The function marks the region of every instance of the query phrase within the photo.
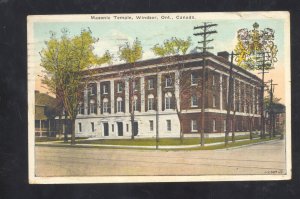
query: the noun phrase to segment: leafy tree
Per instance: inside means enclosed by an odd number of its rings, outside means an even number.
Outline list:
[[[183,71],[184,67],[184,63],[180,64],[180,61],[176,55],[185,55],[187,51],[190,47],[192,43],[190,38],[189,36],[186,40],[174,37],[170,38],[172,39],[168,39],[163,42],[163,44],[157,44],[153,46],[152,51],[153,51],[155,55],[165,58],[165,61],[170,63],[174,62],[178,64],[179,64],[179,65],[176,72],[177,72],[177,79],[176,77],[171,81],[174,83],[174,87],[176,84],[178,88],[178,96],[176,96],[174,92],[173,96],[175,108],[180,124],[180,137],[182,143],[183,141],[183,131],[182,124],[183,120],[182,115],[182,110],[180,104],[179,105],[180,98],[184,96],[187,97],[187,89],[189,89],[190,85],[191,84],[184,80],[186,80],[187,76],[188,73]],[[159,86],[161,85],[156,85]]]
[[[99,57],[93,52],[94,46],[98,39],[94,38],[90,29],[83,29],[80,34],[72,37],[70,37],[68,29],[62,29],[62,34],[60,38],[57,38],[56,34],[52,32],[49,40],[45,42],[46,47],[40,52],[41,60],[41,65],[45,70],[46,74],[43,81],[47,85],[51,92],[55,94],[57,99],[62,103],[66,116],[70,119],[72,124],[71,129],[72,129],[71,144],[75,144],[75,121],[78,109],[79,101],[81,98],[84,90],[88,81],[88,76],[91,75],[88,69],[92,66],[111,61],[108,51],[104,57]]]
[[[134,110],[135,102],[135,96],[136,88],[132,88],[135,86],[133,85],[137,86],[136,82],[141,74],[137,73],[135,69],[135,65],[138,60],[142,59],[143,52],[141,43],[137,37],[132,44],[132,45],[128,42],[127,42],[119,47],[119,57],[121,61],[125,61],[127,63],[131,65],[131,70],[127,71],[122,71],[120,75],[124,80],[124,82],[128,82],[130,87],[129,92],[129,98],[131,106],[129,112],[130,110],[131,131],[132,132],[131,139],[134,139],[134,137],[137,132],[135,132],[135,128],[134,124],[135,116]]]

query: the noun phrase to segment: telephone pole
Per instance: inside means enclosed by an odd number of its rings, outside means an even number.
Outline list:
[[[201,49],[203,54],[203,65],[202,76],[202,80],[201,85],[202,83],[201,98],[202,99],[201,106],[201,146],[204,146],[204,140],[205,122],[204,118],[205,116],[205,98],[206,88],[205,90],[206,84],[206,62],[205,58],[207,50],[209,49],[213,49],[213,47],[211,45],[209,48],[208,43],[213,41],[213,39],[208,39],[209,36],[218,32],[215,30],[211,30],[209,29],[218,25],[216,24],[205,22],[204,21],[203,25],[194,27],[194,30],[196,30],[200,29],[200,32],[196,33],[194,33],[194,36],[200,36],[204,39],[203,40],[198,42],[201,46],[202,45],[201,47],[197,47],[197,49]]]
[[[226,108],[227,110],[226,117],[226,121],[225,138],[225,146],[229,145],[228,144],[228,137],[231,125],[229,125],[230,117],[230,111],[231,111],[233,96],[232,98],[233,92],[233,57],[239,54],[235,54],[234,55],[233,50],[230,55],[231,56],[230,65],[229,75],[229,79],[228,92],[227,90],[228,95],[227,100],[227,104]],[[234,134],[232,134],[232,140],[234,143]]]
[[[275,87],[275,85],[279,85],[277,84],[273,84],[273,80],[271,78],[270,83],[270,103],[269,107],[270,111],[270,139],[275,136],[275,119],[274,114],[273,99]]]
[[[267,52],[263,52],[261,53],[257,53],[262,55],[262,67],[261,71],[262,69],[261,75],[262,73],[262,77],[261,94],[261,103],[260,101],[261,105],[261,131],[260,135],[261,139],[264,139],[265,137],[265,119],[264,112],[265,110],[264,106],[265,106],[264,102],[264,98],[265,84],[264,79],[265,73],[269,73],[266,71],[265,70],[265,61],[266,63],[265,57]]]

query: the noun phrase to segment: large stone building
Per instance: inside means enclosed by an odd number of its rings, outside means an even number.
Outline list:
[[[206,68],[205,116],[205,135],[219,135],[224,134],[228,93],[229,71],[230,62],[228,60],[229,56],[228,52],[221,52],[216,55],[209,53],[205,55],[198,53],[140,61],[133,64],[125,64],[113,65],[92,69],[88,86],[84,93],[76,121],[76,136],[85,136],[105,138],[129,138],[131,134],[130,112],[134,109],[134,127],[137,138],[148,137],[155,137],[157,125],[159,130],[159,137],[180,137],[180,124],[176,108],[180,114],[184,136],[199,136],[201,120],[201,101],[203,58],[205,57]],[[230,121],[231,129],[235,127],[235,132],[248,132],[250,127],[253,131],[259,129],[260,123],[260,95],[261,81],[257,76],[235,65],[233,71],[234,82],[233,86],[232,113],[236,117]]]

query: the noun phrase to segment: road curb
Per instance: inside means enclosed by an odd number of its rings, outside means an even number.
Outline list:
[[[249,146],[262,144],[267,143],[277,142],[281,140],[279,138],[277,139],[264,141],[260,142],[247,144],[239,146],[233,147],[222,149],[217,149],[215,150],[222,151],[222,150],[225,151],[230,150],[237,149],[245,147],[249,147]]]

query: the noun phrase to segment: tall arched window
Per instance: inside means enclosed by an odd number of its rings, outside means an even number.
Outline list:
[[[96,112],[96,108],[95,101],[96,100],[92,99],[90,101],[90,114],[95,114]]]
[[[171,103],[172,97],[172,93],[168,92],[166,93],[165,94],[165,109],[171,109]]]
[[[79,102],[78,109],[78,114],[84,114],[84,106],[83,102]]]
[[[109,102],[107,98],[104,98],[103,100],[103,104],[102,109],[103,107],[103,113],[108,113],[108,102]]]
[[[121,97],[118,97],[117,100],[117,112],[122,112],[123,110],[122,105],[122,101],[123,101]]]
[[[154,97],[151,93],[149,96],[148,94],[148,110],[154,110]]]

